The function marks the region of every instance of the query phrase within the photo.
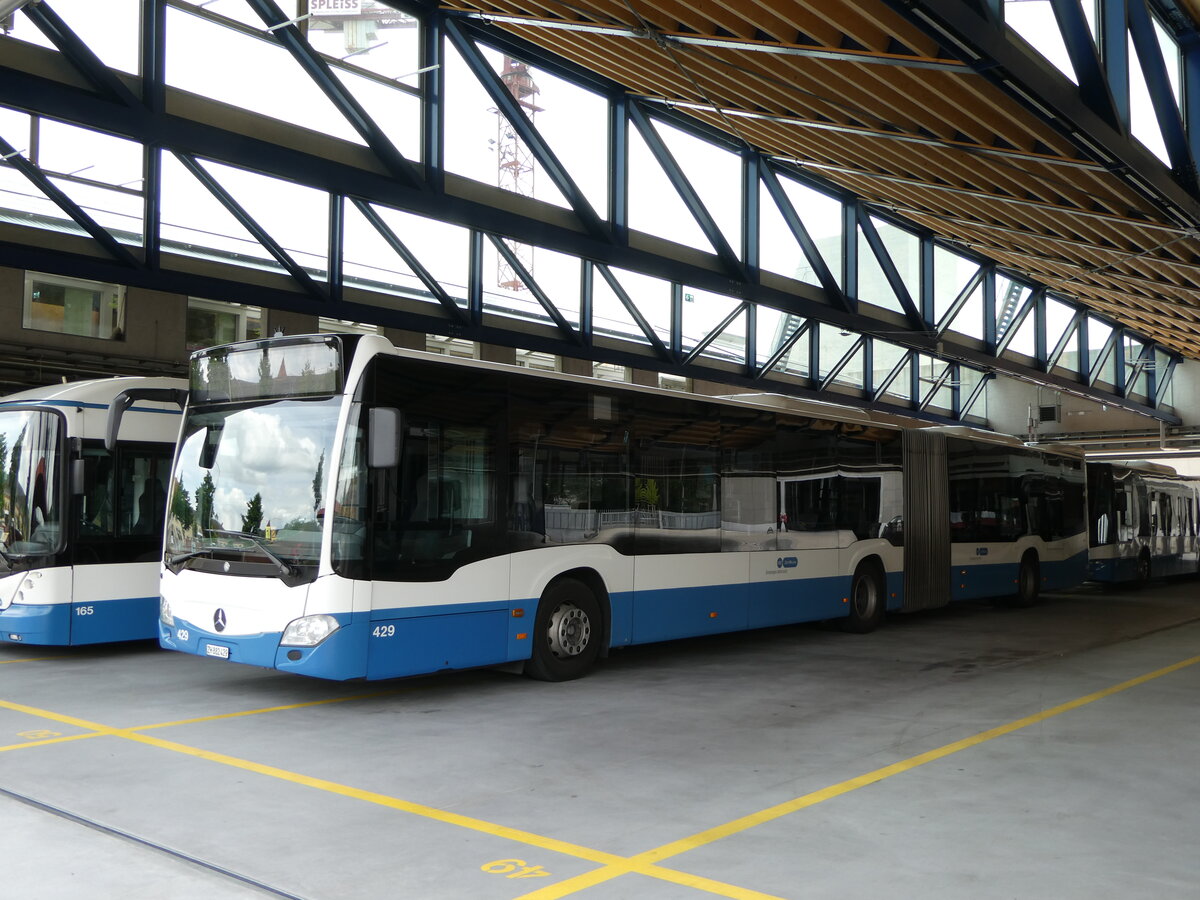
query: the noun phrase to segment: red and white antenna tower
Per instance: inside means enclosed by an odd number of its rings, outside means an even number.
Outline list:
[[[534,197],[534,158],[530,150],[518,135],[501,111],[497,108],[497,185],[523,196]],[[535,101],[539,92],[527,64],[505,55],[500,77],[517,104],[525,111],[531,122],[540,110]],[[497,283],[499,287],[514,291],[525,290],[526,286],[516,271],[504,258],[499,257],[497,267]],[[533,250],[531,246],[506,240],[506,244],[529,273],[533,271]]]

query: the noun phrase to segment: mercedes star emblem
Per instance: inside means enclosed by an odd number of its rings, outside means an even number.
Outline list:
[[[226,626],[226,615],[224,609],[217,609],[213,618],[214,627],[217,632],[223,632]]]

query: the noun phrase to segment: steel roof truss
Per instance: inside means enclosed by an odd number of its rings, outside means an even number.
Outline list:
[[[408,186],[419,187],[420,182],[416,175],[414,165],[404,157],[354,96],[333,73],[329,65],[311,46],[303,36],[296,24],[285,15],[274,0],[245,0],[271,30],[271,34],[292,56],[299,65],[364,140],[389,173]]]
[[[996,344],[995,354],[998,358],[1003,354],[1016,336],[1028,315],[1036,310],[1040,298],[1045,296],[1045,287],[1036,287],[1031,291],[1013,317],[1007,328]]]
[[[314,280],[310,274],[292,258],[290,254],[263,228],[203,166],[197,159],[188,154],[176,152],[175,156],[214,197],[276,260],[307,293],[320,300],[327,301],[329,297],[327,290]]]
[[[357,198],[350,198],[352,203],[425,286],[433,296],[450,315],[452,320],[461,324],[466,324],[466,317],[462,309],[449,295],[440,284],[401,240],[368,201]]]
[[[978,400],[983,396],[986,385],[997,376],[992,372],[983,372],[980,381],[973,390],[965,402],[961,404],[957,417],[963,421],[969,416],[971,411]]]
[[[597,263],[596,267],[622,304],[643,333],[659,357],[665,362],[674,362],[673,354],[663,342],[652,326],[645,318],[631,297],[612,272],[609,266]]]
[[[942,371],[937,377],[933,379],[931,386],[923,398],[916,407],[920,412],[926,410],[939,390],[943,387],[950,376],[954,367],[952,364],[947,362]],[[914,371],[916,367],[914,364]]]
[[[1048,371],[1054,368],[1070,344],[1072,339],[1079,333],[1080,326],[1086,318],[1086,312],[1080,307],[1075,312],[1069,324],[1053,349],[1049,354],[1045,362],[1045,369]]]
[[[1158,407],[1163,405],[1167,392],[1175,374],[1176,368],[1181,360],[1176,355],[1169,355],[1167,363],[1166,370],[1158,380],[1157,389],[1153,398],[1154,405]]]
[[[741,315],[749,308],[750,303],[744,302],[737,306],[694,347],[682,360],[682,364],[687,365],[691,363],[696,359]]]
[[[1078,82],[1083,101],[1113,128],[1122,129],[1122,120],[1109,87],[1102,62],[1080,0],[1051,0],[1051,5]]]
[[[821,286],[834,304],[848,312],[857,312],[857,301],[847,296],[832,273],[783,187],[776,172],[768,160],[760,155],[758,165],[758,172],[761,182],[766,188],[788,227],[815,273]]]
[[[461,55],[470,70],[521,140],[529,150],[566,200],[589,233],[598,238],[611,239],[610,233],[584,194],[530,119],[492,68],[483,57],[473,39],[463,32],[458,22],[447,16],[443,21],[444,33]]]
[[[804,334],[809,332],[813,323],[812,319],[805,319],[791,333],[786,336],[760,369],[752,373],[755,379],[761,379],[772,370],[791,350]]]
[[[1192,156],[1180,109],[1175,99],[1166,65],[1150,13],[1144,0],[1127,0],[1127,17],[1129,32],[1148,89],[1158,125],[1170,159],[1172,169],[1194,186],[1196,182],[1195,161]]]
[[[628,107],[630,118],[666,176],[697,223],[730,275],[744,282],[749,280],[748,272],[727,240],[695,189],[654,127],[649,117],[637,102],[631,102]]]
[[[1144,342],[1137,357],[1129,366],[1129,373],[1123,380],[1122,394],[1127,397],[1140,376],[1147,371],[1148,367],[1152,367],[1154,358],[1154,345],[1150,342]],[[1121,379],[1121,374],[1118,370],[1117,377]]]
[[[0,136],[0,158],[23,174],[30,182],[97,242],[109,256],[128,267],[137,269],[141,264],[125,246],[119,243],[111,233],[97,222],[81,207],[51,181],[40,167],[31,162]]]
[[[342,196],[330,193],[328,197],[327,271],[326,286],[331,302],[336,305],[342,302],[344,283],[345,215],[345,202]]]
[[[857,223],[882,270],[889,285],[900,303],[911,326],[918,331],[929,331],[929,327],[914,302],[912,296],[897,269],[872,220],[869,212],[864,204],[859,203],[857,211]]]
[[[67,60],[99,91],[109,99],[130,107],[139,105],[140,101],[125,85],[45,2],[25,6],[22,11],[56,47]]]
[[[985,275],[984,267],[980,266],[960,291],[941,319],[936,325],[934,332],[936,336],[941,337],[958,316],[967,302],[984,281]]]
[[[1087,384],[1089,388],[1094,386],[1098,380],[1109,358],[1119,346],[1123,329],[1114,326],[1092,365],[1087,378]]]
[[[818,389],[822,391],[827,390],[859,351],[863,348],[867,340],[866,336],[860,335],[838,361],[820,381]]]
[[[578,335],[554,303],[542,289],[514,251],[507,240],[499,236],[488,233],[487,237],[505,261],[511,267],[524,286],[531,292],[567,339],[575,343],[580,343]]]
[[[913,361],[916,352],[910,350],[904,353],[888,374],[876,388],[872,391],[872,402],[879,402],[887,392],[891,385],[909,363]]]

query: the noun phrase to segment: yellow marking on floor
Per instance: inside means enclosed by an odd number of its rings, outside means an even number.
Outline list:
[[[411,814],[599,864],[606,867],[595,871],[605,871],[627,864],[624,857],[497,824],[326,780],[143,734],[141,730],[151,726],[124,729],[110,727],[76,717],[0,699],[0,707],[91,730],[89,737],[112,736],[190,756]],[[637,872],[739,900],[780,900],[773,897],[697,876],[653,866],[641,866]]]
[[[481,820],[322,779],[143,734],[133,729],[115,728],[75,717],[8,701],[0,700],[0,707],[94,731],[98,735],[112,736],[198,758],[339,795],[372,803],[416,815],[605,865],[622,862],[623,857]]]
[[[120,730],[76,717],[0,699],[0,708],[8,709],[17,712],[65,724],[69,724],[87,731],[94,731],[104,735],[117,735]]]
[[[515,900],[554,900],[627,874],[640,874],[736,900],[780,900],[770,895],[661,866],[662,861],[946,757],[1199,663],[1200,655],[875,770],[628,858],[378,793],[139,733],[145,728],[166,726],[140,726],[136,728],[114,728],[71,716],[0,699],[0,707],[85,729],[91,733],[70,738],[108,736],[117,737],[403,812],[598,864],[600,868],[523,895]],[[331,700],[261,710],[297,708]]]
[[[101,736],[105,734],[101,732],[88,732],[81,734],[69,735],[43,739],[25,741],[21,743],[4,746],[0,746],[0,753],[28,748],[68,742]]]
[[[580,875],[523,895],[515,900],[554,900],[632,872],[657,875],[660,870],[657,863],[870,785],[995,739],[1200,663],[1199,655],[1008,723],[810,793],[626,859],[619,864]]]
[[[131,727],[129,731],[142,731],[245,717],[266,713],[284,711],[351,701],[384,697],[397,694],[400,690],[390,690],[308,701],[291,704],[193,718]]]
[[[34,658],[24,658],[0,660],[0,665],[28,662],[43,661],[48,661],[58,659],[61,657],[36,657]]]

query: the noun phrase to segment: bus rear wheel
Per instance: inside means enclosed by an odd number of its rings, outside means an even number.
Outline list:
[[[556,682],[579,678],[591,668],[599,654],[602,629],[599,604],[590,588],[574,578],[563,578],[548,587],[539,603],[534,629],[534,640],[531,658],[526,662],[524,671],[527,676],[539,680]]]
[[[883,575],[878,566],[869,562],[859,564],[853,576],[849,599],[849,613],[847,617],[839,621],[839,627],[846,632],[860,634],[868,633],[878,628],[884,619],[886,608],[884,582]]]
[[[1029,551],[1022,557],[1017,580],[1017,592],[1003,600],[1004,605],[1017,608],[1027,608],[1032,606],[1037,602],[1040,592],[1040,565],[1036,553]]]
[[[1151,577],[1151,560],[1148,552],[1142,551],[1139,555],[1137,562],[1135,580],[1137,587],[1143,587],[1147,585]]]

